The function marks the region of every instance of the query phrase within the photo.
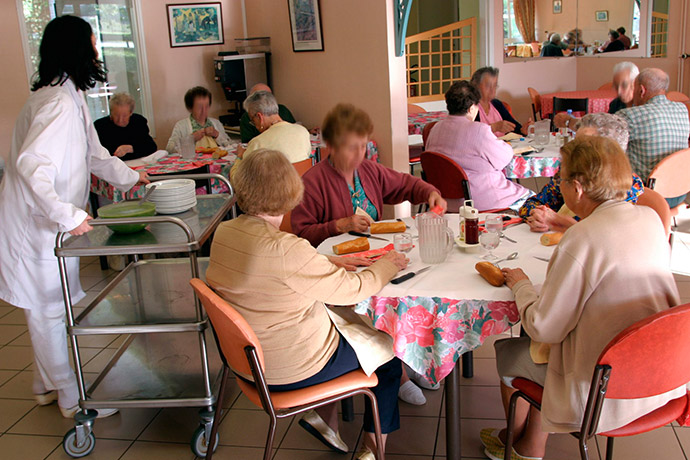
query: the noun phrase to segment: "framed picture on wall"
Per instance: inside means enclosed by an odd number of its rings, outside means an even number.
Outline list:
[[[293,52],[312,51],[323,51],[324,49],[321,24],[319,0],[288,0],[288,5],[292,37]]]
[[[562,12],[562,0],[553,0],[553,14],[561,14]]]
[[[595,12],[595,18],[597,22],[608,22],[609,18],[608,17],[608,10],[601,10]]]
[[[224,40],[222,18],[222,8],[220,2],[207,3],[166,4],[169,29],[170,43],[171,47],[197,46],[223,44]]]

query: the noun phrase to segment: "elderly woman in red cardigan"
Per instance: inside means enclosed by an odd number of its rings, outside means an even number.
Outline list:
[[[315,247],[327,238],[351,231],[366,232],[371,221],[366,216],[355,213],[359,206],[374,221],[381,219],[384,204],[398,204],[407,200],[414,204],[427,203],[432,208],[438,205],[446,211],[446,202],[435,187],[411,175],[398,172],[372,161],[365,161],[366,146],[373,131],[373,124],[367,113],[349,104],[339,104],[327,114],[322,127],[322,135],[330,151],[328,159],[321,162],[303,176],[305,188],[303,202],[292,211],[291,220],[293,231],[299,236],[308,240]]]

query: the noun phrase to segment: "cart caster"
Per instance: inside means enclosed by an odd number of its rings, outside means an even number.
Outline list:
[[[205,458],[208,451],[208,446],[205,434],[206,430],[203,424],[194,431],[191,442],[191,449],[195,455],[201,458]],[[219,442],[219,435],[220,434],[216,433],[215,440],[213,447],[213,452],[215,452]]]
[[[72,427],[65,435],[63,439],[63,448],[68,455],[73,458],[79,458],[87,456],[94,450],[96,441],[93,432],[89,432],[81,446],[78,445],[77,438],[77,429]]]

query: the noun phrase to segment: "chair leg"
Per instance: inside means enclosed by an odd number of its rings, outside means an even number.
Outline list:
[[[473,351],[469,351],[462,354],[462,373],[464,378],[473,378]]]
[[[583,437],[582,436],[579,440],[579,446],[581,458],[581,460],[589,460],[588,448],[587,443],[587,439]]]
[[[207,454],[205,458],[208,460],[212,460],[214,444],[216,435],[220,422],[222,411],[222,404],[225,396],[226,386],[229,374],[229,367],[224,365],[219,392],[210,435],[210,440],[207,440],[208,447],[207,448]]]
[[[606,460],[613,460],[614,438],[612,437],[608,437],[607,439],[606,452]]]
[[[509,408],[507,424],[506,439],[504,455],[504,460],[511,460],[513,447],[514,429],[514,424],[515,412],[518,396],[519,398],[519,393],[515,391],[511,397],[509,404]]]
[[[376,460],[385,460],[383,441],[381,430],[379,414],[377,401],[375,395],[369,390],[366,394],[369,399],[371,403],[372,415],[374,423],[375,432],[376,448]]]
[[[269,414],[270,420],[269,430],[266,443],[264,455],[264,460],[271,460],[272,456],[272,446],[274,441],[277,424],[277,418],[273,415]]]
[[[342,420],[346,422],[350,422],[354,420],[354,401],[353,397],[342,399],[341,403],[342,415]]]

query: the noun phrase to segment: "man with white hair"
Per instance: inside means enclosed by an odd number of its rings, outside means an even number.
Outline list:
[[[251,121],[248,113],[244,112],[240,119],[240,134],[242,143],[247,143],[260,134],[258,129]],[[278,107],[278,114],[282,120],[291,123],[295,123],[296,120],[290,111],[286,106],[279,104]],[[271,89],[267,84],[260,83],[253,86],[250,90],[248,96],[250,96],[259,91],[264,91],[272,93]]]
[[[157,145],[150,135],[147,119],[141,115],[134,113],[135,103],[134,99],[128,93],[117,93],[109,100],[110,115],[94,121],[94,126],[98,134],[100,142],[112,155],[120,158],[124,161],[140,158],[154,153],[157,149]]]
[[[563,52],[561,46],[561,38],[559,34],[555,33],[551,35],[548,45],[542,47],[540,57],[563,57]]]
[[[625,61],[617,64],[613,70],[613,87],[617,93],[617,97],[610,102],[608,113],[613,114],[622,109],[632,106],[633,100],[634,86],[635,78],[640,74],[638,67],[632,62]]]
[[[670,101],[666,98],[666,92],[669,86],[669,76],[663,70],[656,68],[649,68],[641,71],[634,82],[633,107],[620,110],[617,114],[627,121],[629,129],[629,142],[627,152],[633,171],[637,174],[646,182],[650,173],[659,162],[670,154],[688,147],[688,139],[690,135],[690,125],[687,108],[684,104]],[[683,196],[667,199],[671,209],[677,206],[686,198]]]

